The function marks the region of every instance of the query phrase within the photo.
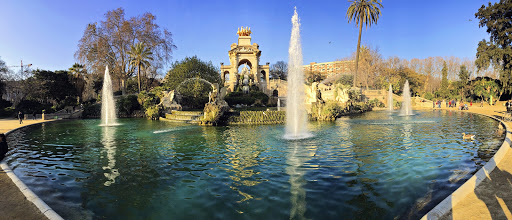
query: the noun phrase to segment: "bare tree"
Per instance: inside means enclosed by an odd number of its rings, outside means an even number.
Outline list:
[[[109,65],[112,75],[119,79],[121,88],[124,92],[126,80],[134,74],[134,67],[130,65],[130,58],[128,53],[132,45],[142,42],[149,48],[152,53],[152,66],[158,69],[160,68],[171,59],[171,53],[176,47],[173,43],[171,32],[165,29],[162,30],[155,22],[156,17],[150,13],[146,13],[141,16],[133,17],[126,20],[124,10],[121,8],[105,13],[105,20],[98,22],[88,24],[80,41],[75,56],[80,62],[85,64],[88,72],[93,73],[103,72],[106,65]]]
[[[270,74],[271,78],[285,80],[287,79],[287,75],[288,67],[287,63],[283,61],[277,61],[276,63],[271,65]]]

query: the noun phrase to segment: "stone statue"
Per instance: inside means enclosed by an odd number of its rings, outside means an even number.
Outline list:
[[[171,110],[181,110],[182,108],[182,106],[181,105],[177,103],[176,97],[175,90],[170,90],[172,91],[164,91],[164,96],[159,104],[160,105],[164,107],[164,109]]]
[[[324,103],[323,99],[322,98],[321,90],[319,88],[319,83],[317,82],[313,82],[309,90],[309,103],[315,103],[317,102]]]
[[[216,83],[212,84],[212,86],[213,90],[209,93],[209,103],[216,103],[219,92],[218,88],[218,86],[219,88],[218,83]]]
[[[242,36],[250,36],[251,32],[252,33],[250,29],[251,28],[245,27],[246,28],[242,27],[240,28],[242,29],[238,28],[237,35]]]
[[[222,87],[219,93],[219,95],[218,99],[220,100],[224,100],[225,96],[227,95],[227,91],[228,87]]]

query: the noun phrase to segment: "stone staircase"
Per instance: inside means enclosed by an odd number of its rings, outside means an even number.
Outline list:
[[[189,123],[199,123],[203,115],[203,111],[182,111],[172,110],[170,114],[168,113],[165,114],[165,119],[168,121],[178,122]]]

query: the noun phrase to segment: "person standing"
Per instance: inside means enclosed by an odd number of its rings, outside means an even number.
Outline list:
[[[8,151],[8,147],[5,134],[1,133],[3,134],[0,134],[0,162],[5,156],[5,155]]]
[[[21,125],[22,124],[23,124],[24,115],[21,110],[20,112],[19,110],[18,117]]]

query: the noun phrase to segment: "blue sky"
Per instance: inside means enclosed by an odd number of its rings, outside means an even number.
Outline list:
[[[268,62],[287,61],[293,7],[296,6],[301,20],[301,29],[304,63],[317,62],[327,62],[350,56],[356,49],[358,30],[354,23],[347,23],[346,12],[349,5],[348,1],[297,0],[291,1],[251,1],[247,0],[229,1],[210,1],[188,0],[154,1],[101,0],[76,1],[63,0],[35,1],[27,1],[2,0],[0,11],[0,58],[10,65],[19,65],[21,58],[25,64],[30,63],[36,68],[51,70],[69,69],[76,61],[74,55],[87,24],[103,20],[106,12],[120,7],[124,8],[127,18],[149,12],[156,16],[156,22],[160,27],[168,29],[173,35],[174,42],[178,48],[174,52],[172,62],[194,55],[205,61],[211,61],[216,66],[220,66],[220,62],[229,63],[228,52],[231,44],[237,42],[236,27],[245,26],[251,27],[253,43],[258,43],[262,52],[260,64]],[[490,1],[478,0],[421,1],[401,0],[384,0],[382,13],[377,25],[363,30],[362,43],[379,49],[384,58],[395,56],[408,59],[435,56],[475,57],[478,41],[489,37],[484,28],[479,28],[474,15],[481,6]]]

